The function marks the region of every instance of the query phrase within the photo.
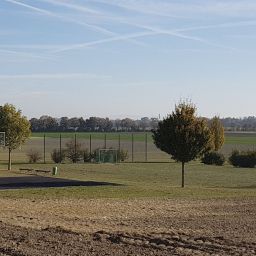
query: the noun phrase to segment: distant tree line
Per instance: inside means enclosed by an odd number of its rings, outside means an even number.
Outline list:
[[[225,130],[230,131],[256,131],[256,116],[248,116],[250,117],[238,118],[227,118],[221,119],[222,124],[225,128]]]
[[[151,118],[145,117],[138,120],[134,120],[129,118],[110,120],[109,118],[91,117],[87,119],[74,117],[72,118],[64,117],[58,118],[54,118],[50,116],[41,116],[39,119],[35,118],[30,119],[31,128],[32,132],[69,132],[73,131],[84,132],[113,132],[118,131],[122,132],[139,131],[149,131],[157,127],[158,122],[158,118]]]
[[[32,132],[70,132],[74,131],[81,132],[117,132],[115,131],[124,132],[129,132],[150,131],[158,126],[159,118],[152,118],[144,117],[138,120],[134,120],[129,118],[119,119],[112,120],[108,118],[92,117],[87,119],[74,117],[70,118],[66,117],[56,118],[49,116],[45,115],[38,118],[34,118],[30,119],[31,128]],[[250,116],[252,117],[238,118],[227,118],[221,119],[222,124],[226,131],[256,131],[256,116]]]

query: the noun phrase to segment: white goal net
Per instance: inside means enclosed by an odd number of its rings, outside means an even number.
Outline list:
[[[118,150],[114,149],[98,149],[97,159],[96,159],[98,163],[117,163],[118,161]]]

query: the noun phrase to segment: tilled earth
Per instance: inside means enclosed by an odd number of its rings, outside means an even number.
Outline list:
[[[213,200],[195,200],[147,199],[126,200],[110,199],[85,200],[79,199],[42,200],[14,199],[0,199],[1,210],[0,215],[0,255],[22,256],[27,255],[220,255],[256,255],[256,199]]]

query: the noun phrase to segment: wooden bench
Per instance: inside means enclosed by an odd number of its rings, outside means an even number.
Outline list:
[[[49,170],[36,169],[30,168],[19,168],[20,171],[37,172],[35,173],[45,173],[46,174],[52,172]]]
[[[44,170],[36,169],[35,172],[48,173],[52,172],[49,170]]]
[[[31,172],[35,170],[31,168],[19,168],[20,171],[27,171]]]

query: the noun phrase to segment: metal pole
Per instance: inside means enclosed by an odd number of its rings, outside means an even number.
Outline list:
[[[132,134],[132,162],[134,162],[134,134]]]
[[[108,148],[107,147],[107,135],[105,133],[104,138],[104,149]]]
[[[43,141],[44,149],[44,165],[46,162],[46,136],[44,133],[44,143]]]
[[[119,158],[119,162],[121,162],[120,155],[121,151],[120,153],[121,149],[121,136],[119,133],[118,140],[118,146]]]
[[[90,133],[89,142],[90,156],[92,153],[92,137]]]
[[[60,149],[59,147],[60,153],[60,164],[62,161],[62,136],[60,132],[59,143],[59,145]]]
[[[75,148],[75,164],[77,161],[77,137],[75,133],[75,146],[74,144]]]
[[[149,161],[148,160],[148,135],[146,132],[145,137],[145,162]]]

